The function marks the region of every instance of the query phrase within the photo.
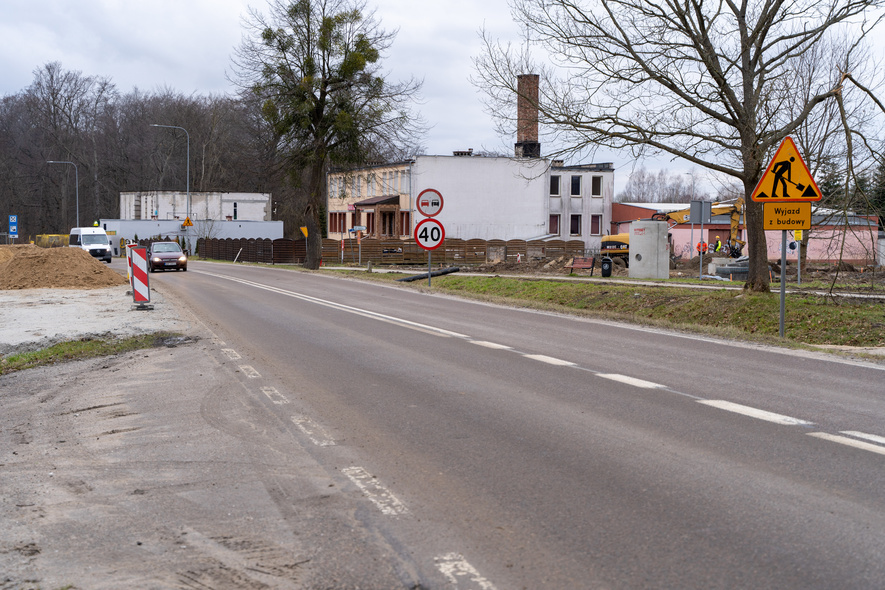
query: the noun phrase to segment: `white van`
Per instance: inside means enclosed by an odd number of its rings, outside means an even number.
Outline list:
[[[97,227],[78,227],[72,229],[69,235],[69,246],[74,247],[79,247],[87,251],[94,257],[102,260],[108,263],[112,262],[112,251],[108,237],[104,229]]]

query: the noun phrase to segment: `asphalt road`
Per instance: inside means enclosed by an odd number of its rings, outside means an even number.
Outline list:
[[[216,336],[218,358],[235,364],[246,394],[263,404],[268,427],[297,439],[315,463],[364,500],[356,512],[358,535],[376,541],[405,587],[512,588],[876,588],[885,587],[885,386],[883,367],[796,352],[469,302],[442,296],[319,275],[191,261],[189,272],[151,276],[190,308]]]

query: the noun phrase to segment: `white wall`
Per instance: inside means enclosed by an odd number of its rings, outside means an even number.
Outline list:
[[[414,201],[424,189],[433,188],[440,192],[444,202],[442,211],[435,217],[444,225],[447,238],[474,239],[531,239],[547,234],[547,160],[501,158],[436,156],[418,156],[412,168],[411,183],[411,208],[414,212],[412,222],[413,226],[424,218],[415,208]]]
[[[109,232],[115,232],[114,235],[108,235],[115,250],[115,255],[119,255],[120,238],[125,238],[129,241],[134,240],[136,235],[141,240],[159,235],[164,237],[168,236],[173,239],[186,235],[190,241],[195,243],[197,239],[203,237],[223,239],[232,238],[278,239],[283,237],[283,221],[212,221],[210,224],[197,220],[187,233],[181,227],[182,220],[136,220],[100,219],[100,226]],[[193,250],[193,243],[189,248]]]
[[[191,220],[203,219],[225,220],[227,216],[233,217],[236,209],[236,220],[271,221],[271,195],[266,193],[195,192],[191,191],[190,195],[191,201]],[[154,215],[157,220],[173,220],[177,218],[183,220],[187,215],[187,191],[139,191],[137,192],[124,192],[120,194],[120,218],[128,220],[136,219],[136,202],[140,202],[140,219],[151,220]]]

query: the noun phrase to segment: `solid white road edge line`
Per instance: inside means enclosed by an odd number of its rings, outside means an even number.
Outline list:
[[[813,433],[806,433],[810,436],[838,443],[859,449],[868,451],[879,454],[885,455],[885,447],[837,435],[820,432],[815,432]]]
[[[458,553],[448,553],[435,558],[436,565],[439,570],[449,581],[454,586],[458,588],[467,588],[459,578],[464,578],[482,590],[495,590],[495,586],[490,582],[481,576],[477,570]]]
[[[378,482],[374,477],[361,467],[355,466],[342,469],[342,471],[384,515],[396,516],[408,514],[408,509],[400,500]]]
[[[755,408],[734,403],[723,400],[697,400],[699,403],[763,420],[783,425],[812,425],[815,423],[788,416],[762,410]]]

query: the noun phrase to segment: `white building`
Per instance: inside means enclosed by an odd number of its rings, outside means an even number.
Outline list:
[[[190,216],[193,221],[199,220],[234,221],[271,221],[271,195],[266,193],[190,192]],[[120,193],[120,220],[183,220],[188,216],[187,193],[179,191],[139,191]]]
[[[372,237],[411,239],[413,228],[422,219],[415,202],[426,189],[434,189],[443,197],[443,206],[436,218],[444,226],[446,238],[474,239],[527,240],[541,239],[582,240],[587,249],[597,249],[610,223],[614,188],[614,170],[611,163],[566,166],[560,161],[540,158],[541,147],[538,139],[538,75],[521,75],[519,79],[517,138],[513,157],[474,157],[471,150],[455,152],[452,156],[419,156],[409,161],[333,172],[328,175],[328,233],[333,240],[348,237],[350,228],[365,226],[367,234]]]
[[[444,226],[446,238],[521,240],[546,239],[582,240],[588,249],[598,248],[603,234],[611,221],[611,206],[614,188],[614,170],[609,163],[572,166],[540,158],[474,157],[468,152],[458,152],[452,156],[417,156],[414,160],[329,174],[328,222],[329,238],[340,239],[349,236],[348,230],[365,225],[367,235],[372,237],[410,239],[415,225],[422,217],[416,207],[416,200],[426,188],[437,191],[443,196],[443,208],[436,217]]]

